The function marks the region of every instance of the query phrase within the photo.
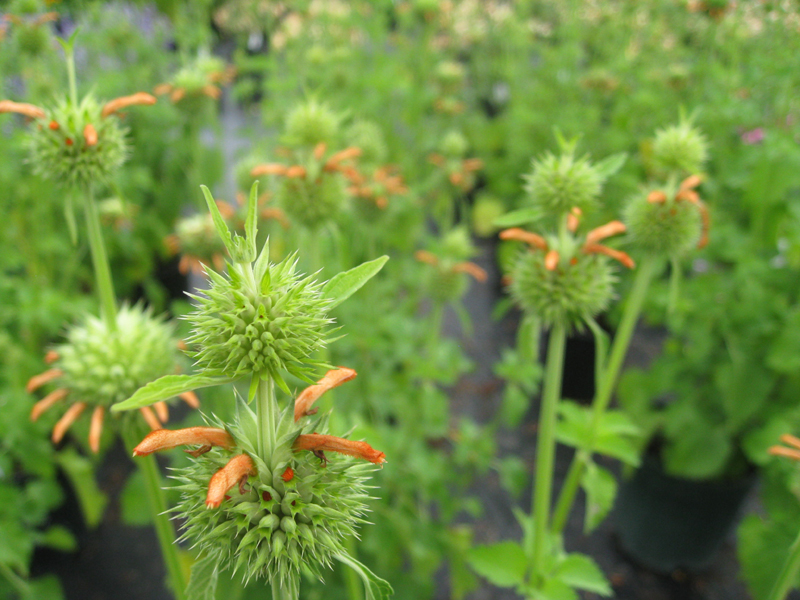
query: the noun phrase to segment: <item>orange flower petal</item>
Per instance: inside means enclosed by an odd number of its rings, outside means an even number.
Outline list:
[[[325,170],[334,170],[340,162],[360,156],[362,153],[361,149],[356,147],[350,147],[333,154],[327,162],[325,166]]]
[[[75,420],[80,416],[87,406],[86,402],[77,402],[70,407],[59,420],[54,427],[51,438],[54,443],[59,443]]]
[[[191,391],[180,393],[178,397],[191,407],[196,409],[200,406],[199,400],[195,392]]]
[[[784,443],[795,448],[800,450],[800,439],[792,435],[788,434],[784,434],[780,436],[780,440]]]
[[[96,130],[94,126],[89,122],[84,128],[83,133],[87,146],[95,146],[98,142],[98,135]]]
[[[154,89],[154,93],[157,95],[163,95],[168,93],[172,90],[173,86],[168,83],[163,83],[158,85]]]
[[[205,505],[209,508],[215,508],[219,506],[229,490],[241,482],[243,479],[256,473],[252,459],[246,454],[242,454],[232,458],[228,463],[214,474],[209,482],[209,486]]]
[[[431,153],[428,158],[428,161],[436,166],[442,166],[445,162],[446,159],[441,155],[436,153]]]
[[[300,418],[309,414],[309,409],[318,398],[327,391],[355,378],[357,374],[354,370],[340,366],[339,368],[330,370],[315,384],[308,387],[296,398],[294,409],[294,419],[296,423]]]
[[[483,160],[476,158],[469,159],[465,159],[462,164],[463,165],[463,169],[467,172],[475,171],[483,168]]]
[[[510,228],[500,232],[499,237],[503,240],[512,240],[525,242],[535,249],[546,250],[548,246],[546,240],[542,237],[536,234],[524,230],[520,228]]]
[[[133,450],[133,456],[142,456],[184,445],[215,446],[231,449],[235,446],[235,442],[228,432],[223,429],[208,427],[193,427],[175,430],[158,429],[149,433]]]
[[[50,393],[36,403],[32,409],[30,416],[31,421],[36,421],[43,413],[68,395],[68,389],[60,388]]]
[[[105,104],[101,112],[101,116],[105,118],[128,106],[139,105],[151,105],[155,104],[157,100],[155,96],[145,92],[138,92],[134,94],[117,98]],[[161,86],[156,87],[157,91]],[[165,93],[159,92],[156,93]]]
[[[304,166],[299,165],[295,165],[290,167],[286,170],[285,175],[288,178],[305,178],[307,172]]]
[[[89,445],[91,450],[95,453],[99,453],[101,434],[102,436],[102,429],[105,411],[105,407],[101,406],[97,406],[93,412],[91,419],[89,438]]]
[[[570,211],[567,217],[567,227],[569,231],[574,233],[577,229],[579,225],[582,214],[581,209],[577,207],[573,207]]]
[[[2,100],[0,103],[0,113],[12,112],[24,115],[33,118],[43,118],[46,114],[44,110],[34,105],[27,103],[19,103],[8,100]]]
[[[266,164],[258,165],[250,171],[251,176],[256,177],[263,175],[286,175],[287,167],[281,164],[275,163],[268,163]]]
[[[546,270],[553,271],[557,268],[560,258],[560,256],[557,250],[553,249],[553,250],[548,251],[544,259],[544,263]]]
[[[656,190],[649,193],[647,197],[647,201],[651,203],[662,203],[667,201],[667,197],[664,191]]]
[[[453,272],[461,272],[470,274],[476,281],[485,282],[488,277],[486,271],[482,268],[474,263],[465,261],[457,264],[453,268]]]
[[[770,455],[779,456],[790,458],[794,460],[800,461],[800,450],[792,448],[788,448],[781,446],[775,446],[770,447],[768,451]]]
[[[65,373],[60,369],[51,369],[31,378],[26,385],[26,391],[30,393],[49,382],[60,377]]]
[[[606,255],[620,262],[624,266],[628,268],[635,268],[635,263],[631,257],[627,253],[617,250],[608,247],[600,244],[585,244],[582,251],[587,254],[597,253]]]
[[[168,408],[165,402],[161,401],[157,402],[153,405],[157,416],[161,423],[165,423],[169,420],[169,415]]]
[[[367,443],[362,441],[352,441],[330,435],[320,434],[300,434],[292,446],[295,451],[310,450],[316,454],[325,451],[331,451],[363,459],[376,464],[381,464],[385,462],[385,454],[374,449]]]
[[[51,364],[57,361],[60,357],[57,351],[53,350],[49,350],[46,354],[44,358],[44,362],[47,364]]]
[[[221,95],[221,89],[215,85],[209,84],[204,86],[201,90],[202,93],[211,98],[215,100],[219,99]]]
[[[160,430],[162,427],[162,425],[151,408],[148,406],[139,409],[145,420],[152,430]]]
[[[429,251],[425,250],[417,250],[414,255],[417,261],[433,265],[437,265],[439,261],[438,257]]]
[[[698,187],[702,182],[702,176],[695,174],[688,177],[680,184],[679,189],[681,191],[689,190]]]
[[[315,160],[321,160],[325,153],[327,146],[324,142],[319,142],[315,147],[312,153]]]
[[[625,224],[617,220],[615,220],[594,229],[587,234],[586,239],[587,243],[595,243],[612,236],[626,232],[626,228]]]

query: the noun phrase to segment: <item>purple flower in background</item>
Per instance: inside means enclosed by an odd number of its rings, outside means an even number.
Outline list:
[[[759,127],[754,129],[745,131],[740,134],[740,137],[743,143],[749,145],[753,145],[761,143],[765,137],[765,132],[763,127]]]

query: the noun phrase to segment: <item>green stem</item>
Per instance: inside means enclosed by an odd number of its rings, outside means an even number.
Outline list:
[[[162,486],[162,481],[156,459],[154,455],[138,457],[135,461],[143,476],[145,483],[147,497],[159,544],[167,571],[170,588],[176,600],[188,600],[185,594],[187,584],[186,575],[182,567],[175,540],[175,536]],[[139,440],[136,429],[132,427],[123,427],[123,434],[127,448],[134,448]]]
[[[436,349],[441,339],[441,334],[444,311],[444,304],[441,302],[434,302],[428,316],[428,333],[426,345],[427,353],[429,360],[432,360]]]
[[[84,191],[84,205],[88,236],[96,281],[98,295],[100,303],[102,316],[105,321],[109,331],[115,331],[117,310],[114,287],[103,237],[92,185],[90,184]]]
[[[256,405],[257,425],[258,451],[263,460],[267,461],[275,447],[277,431],[277,406],[275,394],[273,378],[258,379],[255,398]],[[254,379],[260,376],[253,374]]]
[[[352,569],[345,569],[345,582],[347,590],[347,594],[350,600],[362,600],[364,596],[363,595],[362,585],[356,572]],[[343,542],[348,555],[356,560],[358,559],[357,546],[355,542],[355,538],[351,536]]]
[[[789,592],[794,586],[797,579],[797,574],[800,569],[800,533],[793,543],[789,550],[789,554],[784,563],[777,579],[767,600],[784,600]]]
[[[5,563],[0,563],[0,572],[21,597],[28,598],[31,594],[31,590],[29,584],[9,567]]]
[[[592,421],[590,427],[592,439],[588,440],[585,448],[592,448],[598,425],[610,402],[619,374],[624,362],[636,324],[639,318],[648,289],[660,263],[659,259],[653,256],[646,256],[638,269],[624,308],[622,317],[614,338],[605,371],[600,378],[593,403]],[[576,454],[566,477],[554,512],[553,531],[557,533],[561,532],[565,526],[576,496],[586,466],[591,458],[591,450],[581,449]]]
[[[566,331],[564,325],[556,325],[551,329],[549,338],[537,436],[536,461],[532,508],[534,527],[532,539],[526,540],[526,550],[532,561],[533,572],[536,576],[535,585],[539,585],[547,544],[555,451],[555,433],[558,404],[560,399],[566,337]]]
[[[78,106],[78,99],[76,77],[74,57],[74,50],[71,43],[69,49],[65,48],[66,56],[66,63],[70,96],[74,108]]]
[[[299,590],[297,587],[297,582],[290,582],[294,585],[281,585],[281,581],[279,577],[272,577],[271,584],[272,600],[298,600],[299,596]]]

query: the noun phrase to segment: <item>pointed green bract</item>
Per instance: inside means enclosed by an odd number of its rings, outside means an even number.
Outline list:
[[[128,399],[112,406],[111,411],[116,412],[141,408],[162,401],[172,398],[182,393],[198,389],[233,382],[232,378],[221,376],[208,376],[201,374],[194,375],[170,375],[162,377],[142,387]]]
[[[546,212],[540,206],[524,208],[512,211],[499,217],[493,222],[494,226],[503,228],[534,224],[542,219],[546,216]]]
[[[209,189],[204,185],[200,185],[201,189],[209,209],[214,224],[218,234],[224,243],[229,255],[233,256],[235,249],[232,235]]]
[[[371,571],[364,565],[347,554],[338,554],[333,557],[353,569],[363,581],[365,588],[365,592],[366,600],[388,600],[393,593],[393,589],[388,582],[380,578]]]
[[[378,273],[389,259],[389,257],[385,255],[371,261],[363,263],[356,267],[333,277],[323,288],[322,292],[331,302],[329,309],[339,305],[362,287],[368,281]]]

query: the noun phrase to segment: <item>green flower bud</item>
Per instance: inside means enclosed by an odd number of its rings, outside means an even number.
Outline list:
[[[322,284],[296,273],[296,256],[291,256],[276,264],[269,263],[267,247],[255,264],[243,263],[229,267],[229,275],[223,276],[207,268],[211,288],[202,296],[192,296],[198,303],[197,310],[186,317],[194,327],[192,336],[186,341],[198,347],[192,354],[199,367],[208,372],[234,377],[247,373],[267,374],[282,382],[282,372],[286,371],[297,377],[305,378],[307,366],[317,364],[309,357],[325,345],[325,336],[332,321],[327,315],[328,300],[321,293]]]
[[[332,145],[338,137],[341,118],[326,106],[313,100],[309,100],[295,108],[288,116],[286,120],[284,142],[291,147],[313,147],[320,143]]]
[[[28,143],[30,152],[30,160],[37,175],[65,183],[70,186],[86,186],[94,182],[107,180],[124,162],[128,154],[125,132],[116,117],[103,115],[103,106],[89,94],[76,106],[68,97],[62,97],[53,108],[46,110],[46,116],[37,120],[36,126],[32,128]]]
[[[259,454],[256,436],[256,414],[240,400],[237,420],[228,429],[238,449],[231,451],[216,448],[194,460],[190,466],[179,470],[175,478],[180,482],[181,500],[174,510],[185,523],[182,538],[197,546],[200,552],[213,558],[219,568],[241,573],[245,582],[263,577],[282,586],[297,586],[301,572],[306,570],[321,579],[324,568],[329,568],[336,555],[346,555],[344,541],[355,533],[367,510],[367,481],[375,465],[332,454],[322,460],[309,451],[294,452],[291,446],[300,433],[322,432],[327,429],[327,419],[318,419],[309,423],[295,423],[291,409],[285,410],[280,418],[275,446],[266,457]],[[241,486],[233,486],[217,509],[209,510],[206,504],[210,478],[234,456],[243,451],[252,458],[254,471]],[[270,470],[269,465],[277,465],[278,469]]]
[[[681,177],[701,172],[708,156],[708,144],[704,135],[687,120],[683,120],[680,124],[665,128],[657,131],[652,150],[653,163],[658,170],[668,175],[673,174]]]
[[[575,160],[573,148],[557,157],[549,152],[541,159],[532,161],[532,173],[523,176],[526,182],[525,188],[531,205],[539,207],[549,215],[561,216],[576,207],[583,211],[590,209],[597,203],[602,186],[603,178],[585,157]]]
[[[117,315],[116,330],[109,331],[104,320],[89,316],[81,323],[73,326],[66,332],[66,342],[55,348],[59,358],[55,366],[63,371],[62,384],[74,398],[92,405],[108,407],[129,397],[141,387],[162,376],[174,373],[178,358],[177,342],[174,338],[174,327],[162,318],[153,316],[151,311],[139,305],[121,307]]]
[[[522,309],[538,316],[546,328],[560,325],[568,329],[579,328],[583,322],[604,311],[613,297],[616,278],[610,261],[605,255],[577,253],[568,261],[563,261],[553,270],[547,269],[545,252],[524,250],[519,253],[511,271],[511,296]]]

